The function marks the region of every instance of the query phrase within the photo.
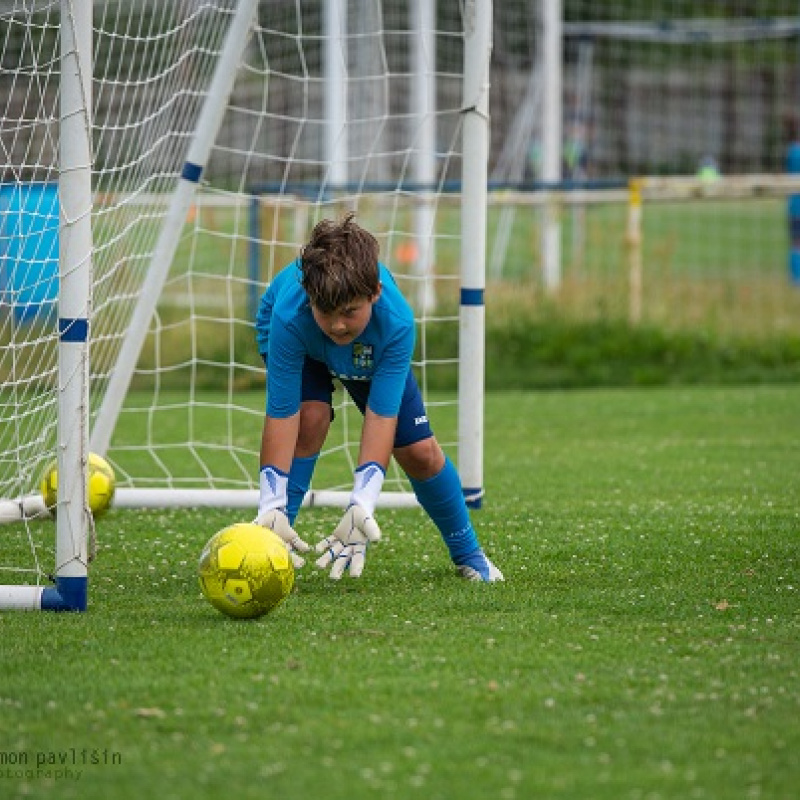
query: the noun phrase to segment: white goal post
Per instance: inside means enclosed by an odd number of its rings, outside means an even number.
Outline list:
[[[218,506],[256,511],[259,446],[264,410],[264,367],[254,346],[253,302],[276,272],[295,257],[314,222],[350,211],[379,238],[381,253],[417,312],[418,330],[414,367],[436,427],[439,412],[444,420],[440,440],[456,456],[466,498],[474,508],[483,500],[484,319],[491,0],[472,0],[452,6],[429,0],[370,2],[355,10],[347,0],[300,5],[282,0],[180,0],[176,3],[63,0],[0,9],[4,29],[2,86],[4,167],[0,179],[0,210],[0,291],[0,522],[7,522],[0,551],[0,608],[86,609],[88,549],[93,522],[85,501],[88,452],[105,456],[117,473],[116,507]],[[336,407],[337,422],[305,503],[309,505],[344,505],[361,423],[343,398]],[[40,544],[45,509],[37,488],[45,465],[57,457],[59,474],[53,570]],[[382,504],[393,507],[416,505],[403,475],[396,468],[387,478]],[[57,207],[57,234],[44,234]],[[42,186],[50,208],[28,189]],[[43,250],[58,239],[58,258]],[[33,255],[25,246],[35,239],[42,245]]]
[[[91,134],[92,111],[91,96],[91,36],[92,16],[90,3],[71,3],[64,0],[61,6],[60,62],[61,70],[59,115],[60,141],[58,248],[58,313],[53,338],[57,348],[56,390],[57,394],[56,455],[60,479],[58,483],[58,512],[56,521],[54,586],[0,585],[0,607],[58,610],[85,610],[87,602],[88,540],[92,519],[85,501],[89,398],[89,333],[91,310],[92,247]],[[20,514],[25,512],[24,501],[19,501]],[[7,421],[18,426],[20,420]]]

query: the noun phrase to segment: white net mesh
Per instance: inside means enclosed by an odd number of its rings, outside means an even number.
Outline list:
[[[318,3],[274,2],[262,5],[240,60],[198,191],[182,224],[162,292],[153,308],[142,347],[109,442],[107,456],[117,471],[118,488],[256,489],[264,401],[264,368],[255,346],[253,322],[257,299],[272,276],[296,256],[315,221],[352,211],[380,240],[382,256],[419,312],[419,333],[415,367],[431,407],[452,406],[456,370],[460,220],[456,194],[450,186],[462,173],[459,148],[463,60],[463,22],[458,7],[428,17],[403,2],[370,5],[331,1],[324,16]],[[94,4],[94,120],[93,309],[91,327],[91,424],[97,428],[111,377],[124,368],[119,356],[165,226],[189,149],[210,96],[209,91],[237,2],[98,3]],[[44,465],[53,459],[56,421],[56,344],[54,305],[57,287],[57,229],[46,240],[55,253],[19,254],[11,250],[57,222],[58,106],[58,4],[19,4],[3,11],[3,197],[12,192],[22,221],[14,230],[4,215],[2,398],[0,497],[14,499],[35,491]],[[335,427],[314,481],[317,488],[348,488],[360,423],[342,397]],[[453,447],[454,416],[447,410],[437,431],[444,445]],[[48,210],[29,196],[38,185],[47,186]],[[34,304],[26,293],[46,284],[48,294]],[[405,489],[400,473],[392,473],[386,489]]]
[[[383,256],[413,301],[423,297],[417,287],[441,284],[438,299],[419,308],[420,344],[417,366],[424,386],[438,366],[427,356],[425,330],[432,325],[455,326],[458,261],[458,208],[442,190],[445,181],[460,175],[458,137],[463,47],[460,16],[444,17],[423,38],[437,54],[412,62],[413,20],[406,5],[389,3],[366,14],[357,4],[331,4],[338,17],[326,23],[317,4],[271,3],[265,8],[245,51],[197,196],[192,205],[109,450],[124,486],[252,488],[257,474],[257,449],[263,417],[263,366],[254,346],[253,323],[257,299],[272,275],[294,259],[316,220],[355,210],[361,224],[377,233]],[[203,104],[228,23],[229,9],[191,4],[153,11],[150,22],[143,10],[121,5],[110,29],[151,26],[149,36],[129,36],[119,45],[115,36],[97,33],[97,184],[93,396],[102,398],[104,382],[118,366],[115,355],[141,284]],[[332,86],[323,69],[326,58],[339,59],[345,107],[334,120],[325,104]],[[344,414],[327,452],[343,451],[350,457],[360,426]],[[450,372],[438,385],[451,388],[456,349],[451,346],[438,369]],[[320,467],[320,482],[335,471],[344,486],[353,461],[337,459],[344,469]],[[440,150],[419,135],[434,117]],[[421,80],[435,86],[435,97],[421,99],[413,93]],[[325,24],[342,32],[332,45]],[[424,156],[430,162],[424,175],[419,165]]]

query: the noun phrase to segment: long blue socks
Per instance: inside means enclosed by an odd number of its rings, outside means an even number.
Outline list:
[[[421,481],[410,479],[412,487],[421,505],[439,530],[453,562],[458,565],[470,563],[470,556],[480,555],[481,560],[485,560],[481,552],[476,533],[472,525],[464,498],[459,476],[452,462],[446,458],[444,467],[438,474],[429,479]]]
[[[318,453],[308,457],[293,458],[289,472],[287,492],[287,516],[291,525],[293,525],[303,501],[305,495],[309,488],[314,470],[319,455]]]

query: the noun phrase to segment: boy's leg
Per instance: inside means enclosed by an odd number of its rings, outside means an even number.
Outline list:
[[[489,560],[482,551],[466,505],[460,480],[456,469],[450,459],[445,457],[443,466],[434,476],[424,479],[415,478],[409,474],[409,480],[421,505],[438,529],[454,563],[463,577],[490,582],[504,579],[502,574]],[[402,453],[397,461],[402,465]]]
[[[293,525],[306,494],[309,488],[320,451],[325,440],[333,417],[332,402],[333,385],[326,367],[319,362],[306,358],[303,371],[302,396],[300,427],[295,453],[289,471],[287,493],[287,515],[289,522]]]
[[[422,397],[413,375],[409,372],[398,418],[394,456],[408,477],[420,503],[439,531],[453,561],[461,575],[474,580],[491,581],[502,580],[503,576],[483,553],[469,515],[459,477],[454,465],[443,453],[431,429]],[[364,386],[344,384],[361,410],[366,398],[355,396]]]

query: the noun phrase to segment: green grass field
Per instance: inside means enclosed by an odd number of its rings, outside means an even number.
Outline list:
[[[201,598],[195,576],[196,559],[208,536],[234,519],[223,511],[113,511],[99,525],[100,550],[91,572],[90,610],[82,616],[0,612],[0,798],[82,798],[411,798],[467,800],[488,798],[794,800],[800,783],[800,503],[799,386],[491,394],[487,399],[486,505],[475,516],[485,547],[507,576],[505,585],[468,585],[455,578],[432,526],[414,510],[381,513],[384,541],[370,551],[365,577],[336,583],[307,566],[291,598],[272,615],[256,622],[227,621]],[[300,517],[300,530],[314,541],[330,530],[337,512],[315,509]],[[54,526],[42,523],[33,534],[46,539]]]

